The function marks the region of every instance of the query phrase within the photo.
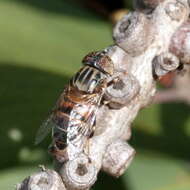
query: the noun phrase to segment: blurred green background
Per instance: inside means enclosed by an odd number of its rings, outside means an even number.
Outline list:
[[[47,146],[51,139],[47,139],[39,146],[34,146],[34,138],[37,130],[55,103],[59,95],[71,76],[78,70],[81,64],[81,60],[88,52],[101,49],[113,43],[111,36],[112,25],[104,14],[102,18],[97,11],[81,6],[80,2],[60,0],[0,0],[0,95],[1,103],[0,116],[1,120],[0,135],[0,190],[10,190],[14,189],[15,184],[22,181],[22,179],[38,170],[37,165],[42,164],[51,167],[51,159],[47,152]],[[190,109],[187,105],[174,103],[173,104],[155,105],[141,111],[133,125],[133,134],[130,144],[136,149],[137,153],[135,158],[130,167],[122,177],[115,179],[104,174],[100,174],[98,181],[93,188],[95,190],[107,189],[132,190],[190,190]],[[132,3],[126,1],[125,6],[130,7]]]

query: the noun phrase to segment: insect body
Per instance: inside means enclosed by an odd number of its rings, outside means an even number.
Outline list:
[[[83,60],[84,66],[74,76],[70,81],[69,85],[65,89],[58,100],[56,106],[47,122],[41,127],[38,133],[37,138],[37,143],[39,142],[46,136],[48,129],[52,128],[53,142],[50,151],[55,156],[57,160],[63,162],[68,159],[72,160],[72,159],[76,157],[78,153],[84,152],[84,149],[87,144],[88,140],[93,134],[96,119],[96,115],[106,88],[113,73],[113,64],[110,58],[106,56],[104,52],[97,52],[87,55]]]

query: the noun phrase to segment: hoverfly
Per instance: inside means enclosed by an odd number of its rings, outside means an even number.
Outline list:
[[[93,135],[96,120],[96,116],[98,109],[101,104],[105,90],[114,71],[114,67],[112,61],[109,56],[106,55],[106,50],[101,52],[94,52],[87,55],[82,61],[84,65],[72,78],[69,83],[69,84],[64,90],[57,102],[56,105],[47,121],[42,125],[38,131],[36,139],[36,144],[40,143],[45,137],[52,128],[52,144],[50,147],[50,151],[53,155],[59,162],[63,162],[67,160],[71,160],[76,157],[78,153],[84,152],[84,150],[89,138]]]

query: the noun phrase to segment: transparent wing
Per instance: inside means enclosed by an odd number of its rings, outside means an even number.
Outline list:
[[[42,142],[43,139],[50,133],[52,129],[55,125],[53,121],[52,120],[52,116],[50,116],[40,127],[37,132],[35,139],[35,145],[36,145]]]

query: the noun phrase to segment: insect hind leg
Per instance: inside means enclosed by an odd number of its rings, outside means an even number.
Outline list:
[[[48,152],[59,162],[62,163],[68,160],[67,148],[66,147],[62,150],[59,149],[55,143],[54,141],[48,148]]]

